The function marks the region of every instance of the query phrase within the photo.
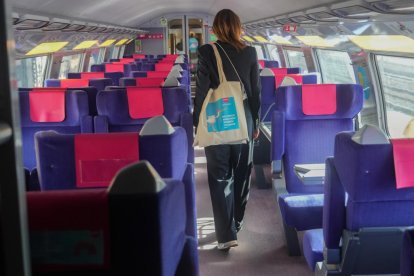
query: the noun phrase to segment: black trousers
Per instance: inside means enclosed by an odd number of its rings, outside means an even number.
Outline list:
[[[250,187],[250,178],[252,166],[252,151],[253,147],[251,142],[247,144],[210,146],[205,148],[205,152],[207,160],[208,179],[212,204],[214,217],[216,236],[219,243],[223,243],[229,241],[237,239],[236,230],[236,226],[243,221],[246,206],[249,195]]]
[[[237,239],[236,231],[236,227],[242,223],[250,190],[250,179],[252,167],[253,153],[253,144],[251,138],[248,144],[224,145],[220,145],[210,146],[205,148],[205,153],[207,161],[208,179],[214,217],[216,234],[218,242],[221,243]],[[247,102],[248,101],[244,101],[244,106],[249,137],[252,137],[253,123],[251,112]]]

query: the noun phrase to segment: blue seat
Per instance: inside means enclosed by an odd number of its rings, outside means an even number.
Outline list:
[[[400,255],[403,233],[406,228],[414,225],[414,216],[408,210],[414,210],[414,188],[396,189],[393,149],[391,143],[367,142],[358,142],[359,137],[352,132],[344,132],[337,135],[335,141],[334,158],[327,158],[324,193],[323,226],[323,232],[318,230],[316,234],[311,234],[314,243],[319,243],[318,249],[324,246],[325,258],[317,260],[316,251],[312,252],[310,247],[304,248],[307,252],[305,256],[315,256],[308,259],[309,266],[315,265],[315,261],[324,261],[316,264],[316,270],[324,275],[336,274],[340,271],[344,275],[400,274]],[[383,140],[387,140],[384,134]]]
[[[67,89],[70,90],[81,90],[86,92],[88,96],[89,111],[89,115],[94,116],[98,115],[97,114],[96,103],[96,97],[98,92],[102,90],[105,90],[106,87],[112,85],[113,81],[109,78],[105,78],[101,79],[92,79],[88,80],[88,87],[71,87]],[[61,80],[59,79],[49,79],[45,81],[45,87],[61,87]],[[71,79],[77,79],[79,78],[75,78],[75,75],[71,75]],[[69,73],[69,75],[72,74],[81,74],[79,73]]]
[[[414,229],[410,230],[405,232],[403,240],[401,254],[401,276],[410,276],[414,275]]]
[[[260,75],[261,83],[261,120],[265,122],[270,122],[271,120],[272,114],[275,110],[276,96],[276,92],[277,92],[274,73],[270,69],[266,69],[261,71]],[[305,75],[301,78],[303,78],[303,84],[317,84],[317,76],[312,74],[309,75]]]
[[[34,134],[39,131],[52,130],[62,133],[93,133],[93,119],[89,114],[88,97],[86,92],[77,90],[69,90],[65,92],[65,119],[61,122],[36,122],[32,121],[30,113],[29,93],[33,93],[26,89],[20,89],[19,94],[20,112],[22,132],[23,152],[23,159],[24,167],[31,171],[36,165],[34,142]]]
[[[186,234],[185,188],[181,181],[172,179],[162,180],[148,162],[141,162],[123,169],[116,177],[109,189],[91,189],[37,192],[31,192],[27,194],[29,226],[31,241],[31,250],[33,270],[37,273],[50,273],[75,272],[91,275],[167,275],[198,276],[197,242],[195,238]]]
[[[295,164],[309,164],[324,163],[326,158],[333,155],[335,135],[339,132],[354,129],[353,119],[361,109],[363,100],[362,87],[358,85],[304,85],[297,86],[280,87],[276,94],[276,109],[272,117],[272,166],[274,175],[281,175],[283,166],[283,178],[274,180],[274,188],[282,217],[290,255],[300,255],[300,249],[296,231],[302,231],[322,227],[323,186],[321,182],[317,183],[302,183],[294,169]],[[331,99],[330,108],[335,108],[328,112],[314,113],[306,111],[308,115],[304,114],[307,108],[303,89],[315,89],[319,95],[323,95],[317,106],[327,101],[328,87],[330,91]]]
[[[188,214],[187,229],[188,234],[196,237],[196,225],[194,167],[187,162],[188,148],[186,138],[186,133],[184,129],[178,127],[174,129],[162,128],[160,134],[148,134],[144,133],[136,137],[138,141],[139,159],[149,161],[152,165],[163,178],[173,178],[184,182],[186,195],[186,206]],[[36,134],[36,146],[37,172],[39,176],[40,187],[42,191],[54,190],[77,189],[77,174],[82,173],[76,168],[75,135],[64,135],[51,131],[41,132]],[[122,145],[113,144],[113,151],[122,153]],[[101,138],[106,135],[109,140],[113,134],[100,134]],[[119,132],[116,137],[123,136]],[[150,127],[151,121],[145,126]],[[113,162],[119,162],[116,158]],[[99,148],[94,151],[99,152]],[[98,185],[95,187],[100,187],[103,185]]]
[[[120,88],[109,91],[102,91],[97,94],[97,107],[99,116],[95,117],[95,132],[136,132],[140,130],[148,118],[140,119],[132,119],[129,113],[129,109],[127,93],[125,89]],[[188,158],[189,163],[194,163],[193,135],[192,116],[190,112],[191,105],[186,88],[180,87],[175,88],[162,88],[162,98],[164,109],[164,115],[173,126],[180,126],[184,128],[187,134],[188,148],[189,155]]]

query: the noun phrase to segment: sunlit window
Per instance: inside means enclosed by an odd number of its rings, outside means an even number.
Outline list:
[[[279,65],[281,65],[280,58],[277,46],[275,45],[269,44],[265,45],[267,46],[268,51],[270,55],[270,59],[273,60],[278,61],[279,63]]]
[[[308,70],[306,62],[304,55],[305,54],[301,51],[290,50],[286,50],[287,55],[289,64],[289,67],[297,67],[301,68],[302,73],[308,73]]]
[[[47,61],[47,56],[43,56],[39,57],[29,58],[16,60],[16,76],[18,84],[18,87],[42,87],[45,76]]]
[[[382,89],[384,95],[386,115],[386,120],[388,131],[391,137],[397,138],[401,138],[410,136],[410,131],[414,126],[414,70],[409,70],[414,67],[414,59],[410,58],[404,58],[378,55],[376,58]]]
[[[253,45],[256,50],[257,54],[259,60],[264,59],[265,59],[263,50],[262,45],[255,44]]]
[[[92,65],[100,63],[99,62],[100,50],[102,49],[96,48],[98,49],[93,49],[90,53],[88,67],[88,71],[90,71]]]
[[[356,83],[353,67],[351,64],[351,60],[349,56],[346,52],[326,50],[317,49],[317,54],[320,64],[323,81],[324,83],[347,84],[352,83]]]
[[[59,78],[63,78],[61,79],[67,78],[67,74],[70,73],[75,72],[79,72],[79,68],[81,59],[81,54],[74,54],[76,55],[63,56],[62,59],[59,74]]]

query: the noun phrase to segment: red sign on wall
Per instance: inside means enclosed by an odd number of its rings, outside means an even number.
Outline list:
[[[157,33],[159,34],[141,34],[137,36],[137,39],[163,39],[164,37],[162,33]]]
[[[296,32],[297,30],[297,25],[293,25],[287,24],[283,26],[283,30],[286,32]]]

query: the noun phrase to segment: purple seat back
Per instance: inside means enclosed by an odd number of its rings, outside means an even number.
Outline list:
[[[134,78],[143,77],[147,77],[147,71],[135,71],[131,73],[132,75],[130,76]]]
[[[404,234],[404,238],[402,243],[401,258],[401,276],[407,276],[414,275],[414,229],[411,229]]]
[[[336,94],[337,108],[336,113],[329,115],[315,115],[313,116],[305,115],[302,110],[302,86],[292,86],[279,88],[276,96],[276,112],[274,112],[272,120],[272,160],[283,160],[287,189],[289,193],[322,193],[323,189],[322,185],[304,185],[296,175],[293,168],[295,164],[325,163],[326,158],[333,155],[334,146],[334,142],[336,134],[342,131],[349,131],[354,129],[353,119],[361,109],[363,100],[362,87],[359,85],[336,85]]]
[[[414,216],[410,210],[414,210],[414,188],[398,189],[396,187],[394,163],[392,144],[362,145],[357,143],[352,140],[352,132],[338,134],[335,141],[334,163],[340,182],[348,196],[346,206],[346,228],[354,231],[364,227],[381,227],[404,226],[414,225]]]
[[[104,72],[105,70],[105,65],[103,64],[93,64],[92,66],[91,64],[91,68],[90,71],[93,72]]]
[[[266,68],[279,68],[279,62],[277,61],[273,61],[265,60],[264,63]]]
[[[53,190],[76,189],[76,177],[74,139],[75,135],[65,135],[57,133],[53,131],[44,131],[36,134],[35,138],[37,163],[39,179],[41,190]],[[158,135],[144,136],[140,137],[139,142],[140,160],[148,160],[161,176],[165,178],[173,178],[182,180],[187,166],[187,157],[188,153],[187,144],[187,136],[185,130],[178,127],[173,134],[167,135]]]
[[[132,119],[129,114],[127,94],[125,89],[117,89],[119,90],[103,91],[99,92],[97,98],[97,107],[99,115],[107,117],[108,120],[109,132],[124,131],[137,131],[140,129],[147,119]],[[164,116],[174,125],[179,125],[181,118],[181,114],[185,113],[189,113],[189,101],[186,89],[179,87],[177,88],[162,88],[162,92],[164,105]]]
[[[153,63],[143,63],[141,70],[144,71],[155,71],[155,64]]]
[[[21,119],[22,134],[23,144],[23,154],[24,166],[30,170],[36,166],[34,143],[34,134],[39,131],[52,130],[62,133],[80,133],[82,132],[89,133],[93,132],[93,126],[92,117],[88,116],[89,112],[87,92],[76,90],[68,90],[65,94],[65,119],[63,122],[49,123],[32,122],[30,118],[29,91],[20,90],[19,96]]]

